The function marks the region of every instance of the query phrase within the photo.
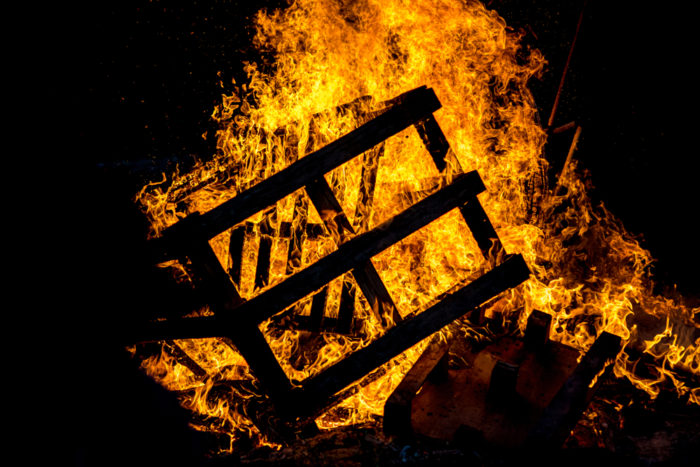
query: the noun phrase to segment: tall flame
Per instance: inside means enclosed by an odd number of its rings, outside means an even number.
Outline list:
[[[257,13],[254,44],[270,62],[245,64],[249,82],[233,87],[212,114],[221,127],[217,134],[218,151],[211,162],[145,187],[137,197],[151,221],[153,237],[191,212],[208,210],[358,126],[376,104],[424,84],[434,89],[443,106],[435,115],[464,170],[478,170],[488,190],[479,198],[508,252],[523,254],[533,273],[529,280],[490,304],[486,314],[524,324],[531,310],[538,309],[553,315],[552,337],[584,351],[603,330],[622,336],[627,346],[615,363],[615,375],[625,377],[654,398],[668,383],[691,402],[700,403],[699,388],[679,374],[700,375],[700,340],[692,315],[699,312],[652,293],[649,267],[653,258],[606,208],[593,206],[587,195],[588,187],[572,161],[552,192],[543,178],[547,164],[542,155],[546,134],[539,123],[537,109],[526,84],[541,72],[546,61],[539,51],[521,47],[519,35],[508,28],[501,17],[478,2],[457,0],[298,0],[285,9]],[[464,222],[454,211],[372,259],[402,315],[421,309],[442,293],[485,269],[486,264]],[[222,368],[245,368],[244,360],[214,338],[179,343],[211,376],[201,381],[166,356],[143,362],[146,369],[170,388],[192,389],[185,404],[202,414],[226,420],[232,437],[237,429],[255,433],[255,427],[234,409],[237,393],[218,403],[207,402],[214,375],[221,379]],[[412,127],[387,141],[379,165],[373,209],[365,229],[375,226],[414,202],[438,174],[416,132]],[[280,331],[264,322],[264,332],[289,377],[300,381],[375,338],[383,330],[361,298],[356,299],[356,316],[361,322],[360,338],[324,334],[311,341],[297,331]],[[420,344],[383,368],[382,375],[318,421],[326,427],[373,419],[420,350]],[[359,157],[326,175],[346,213],[354,213],[361,170]],[[239,291],[245,299],[261,293],[254,285],[256,243],[245,242]],[[310,264],[336,248],[332,238],[306,241],[300,267]],[[273,248],[270,284],[287,276],[284,240],[276,239]],[[272,229],[291,219],[296,193],[277,203]],[[228,250],[230,231],[210,241],[226,270],[232,263]],[[328,310],[338,309],[340,282],[335,280],[330,289]],[[639,377],[636,366],[641,354],[656,366]],[[465,323],[450,332],[460,335],[473,333]],[[297,357],[303,345],[313,345],[300,364]],[[318,213],[310,212],[310,221],[320,222]],[[354,105],[332,110],[351,101]],[[261,214],[250,221],[261,222]]]

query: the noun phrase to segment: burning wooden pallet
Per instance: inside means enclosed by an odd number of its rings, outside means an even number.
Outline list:
[[[619,337],[603,332],[578,363],[579,352],[574,348],[549,340],[551,316],[536,310],[529,317],[523,338],[503,337],[478,350],[470,349],[460,355],[467,367],[448,371],[448,343],[443,341],[430,345],[385,404],[384,429],[386,433],[406,437],[418,435],[461,443],[484,444],[510,448],[526,446],[531,448],[540,446],[557,447],[563,443],[591,398],[604,371],[620,350],[621,342]]]
[[[224,337],[244,358],[280,417],[288,419],[313,416],[337,401],[340,392],[411,347],[500,293],[525,281],[530,273],[521,255],[507,255],[477,197],[485,188],[477,172],[463,173],[433,115],[441,106],[432,89],[421,87],[393,99],[381,113],[346,135],[299,160],[232,199],[203,214],[192,214],[166,230],[152,245],[154,263],[177,259],[187,264],[206,295],[214,315],[152,322],[142,328],[132,339],[139,342],[167,341],[172,349],[174,339]],[[257,325],[288,309],[300,300],[323,289],[332,280],[348,273],[352,275],[372,310],[388,329],[384,335],[318,374],[295,385],[288,379]],[[370,259],[377,254],[454,208],[458,208],[492,269],[482,276],[450,293],[426,310],[403,320]],[[323,228],[338,244],[337,250],[247,301],[243,300],[236,286],[236,270],[229,274],[221,265],[209,243],[210,239],[232,227],[232,251],[239,251],[247,228],[265,229],[274,213],[269,206],[303,188],[323,220]],[[366,170],[376,172],[376,161],[381,153],[383,141],[410,126],[415,127],[444,179],[440,189],[372,230],[357,234],[323,175],[364,152],[367,161]],[[290,224],[288,265],[295,263],[303,234],[316,227],[302,221]],[[269,247],[264,244],[258,257],[259,285],[264,287],[265,255]],[[364,184],[358,209],[369,209],[373,187]],[[265,209],[264,221],[256,227],[246,223],[246,219]],[[335,325],[345,332],[353,315],[345,312]],[[322,313],[317,311],[310,319],[317,329]],[[295,214],[304,218],[305,208],[300,201]],[[366,178],[373,185],[376,173]]]

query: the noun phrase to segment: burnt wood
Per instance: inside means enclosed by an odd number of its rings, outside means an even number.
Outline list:
[[[232,230],[229,242],[229,254],[231,262],[231,266],[228,271],[232,281],[237,288],[240,288],[242,269],[241,270],[243,250],[245,242],[246,232],[246,228],[245,224],[240,224],[232,229]]]
[[[411,426],[411,404],[415,395],[446,355],[449,349],[449,342],[439,338],[434,338],[399,384],[385,403],[384,410],[384,419],[383,430],[386,434],[408,438],[412,436],[413,432]]]
[[[149,340],[222,336],[230,329],[238,327],[243,323],[253,323],[258,324],[270,318],[344,273],[366,264],[370,258],[451,210],[470,200],[474,202],[476,194],[485,189],[477,172],[470,172],[456,176],[452,184],[433,194],[370,231],[359,235],[343,244],[335,251],[303,270],[279,283],[257,296],[238,305],[232,312],[211,317],[200,317],[152,323],[144,332]],[[228,286],[221,281],[223,287],[227,287],[237,294],[227,276]]]
[[[437,168],[440,172],[444,172],[447,167],[446,159],[450,148],[449,144],[442,130],[433,115],[431,115],[415,124],[416,130],[431,156]]]
[[[263,219],[258,226],[260,235],[255,276],[255,289],[267,287],[269,282],[271,259],[274,237],[274,225],[276,217],[276,209],[274,208],[269,210],[263,215]]]
[[[598,381],[606,369],[606,365],[612,361],[621,349],[621,337],[606,332],[603,332],[596,340],[564,385],[546,408],[541,418],[530,432],[526,445],[531,448],[549,447],[556,448],[563,444],[583,411],[594,389],[591,385],[592,381],[598,376]]]
[[[337,245],[341,245],[349,239],[355,232],[350,222],[325,179],[322,177],[313,181],[305,187],[310,199],[321,216],[325,226]],[[394,323],[400,321],[401,317],[389,293],[374,266],[368,258],[366,262],[353,269],[352,273],[376,317],[386,325],[388,316]]]
[[[549,335],[551,326],[552,316],[539,310],[533,310],[528,318],[526,328],[523,339],[527,347],[533,349],[543,349],[546,344],[549,340]]]
[[[163,349],[176,359],[177,362],[190,370],[198,380],[204,379],[208,373],[178,345],[172,340],[164,341]]]

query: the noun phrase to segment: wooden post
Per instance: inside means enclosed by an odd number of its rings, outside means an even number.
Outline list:
[[[608,363],[615,358],[621,347],[621,337],[603,332],[596,340],[564,385],[544,411],[543,415],[529,434],[526,445],[532,448],[557,448],[563,444],[583,411],[593,390],[590,383],[605,370]]]

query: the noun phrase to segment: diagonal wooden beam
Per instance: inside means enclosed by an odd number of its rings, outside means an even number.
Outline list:
[[[419,314],[403,321],[391,329],[384,335],[367,346],[353,353],[321,373],[302,382],[302,388],[293,390],[295,402],[292,406],[300,414],[313,413],[324,408],[336,393],[357,381],[365,375],[431,335],[458,318],[467,314],[480,305],[506,290],[520,284],[529,277],[530,272],[521,255],[513,255],[488,272]]]

